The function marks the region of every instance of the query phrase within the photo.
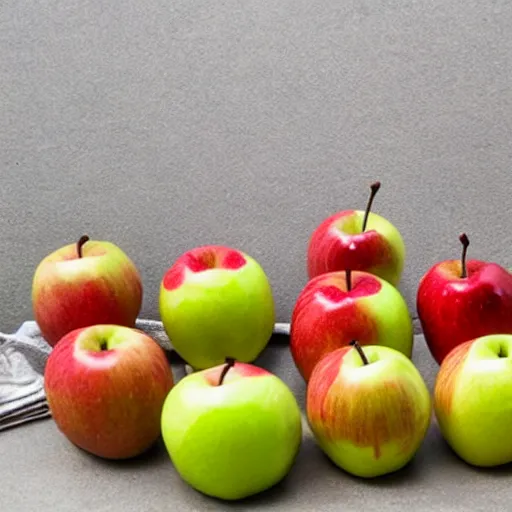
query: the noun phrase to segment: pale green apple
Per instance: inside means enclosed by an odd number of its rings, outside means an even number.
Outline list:
[[[400,352],[388,347],[372,345],[362,347],[358,345],[340,348],[326,355],[316,366],[308,383],[307,392],[307,411],[308,421],[319,446],[338,467],[355,476],[369,478],[383,475],[399,470],[411,461],[425,438],[431,420],[431,401],[428,389],[422,377],[410,359]]]
[[[179,381],[169,394],[164,404],[161,421],[162,436],[169,455],[177,471],[184,481],[197,490],[207,495],[226,500],[237,500],[259,493],[275,485],[285,477],[293,465],[301,444],[302,435],[301,414],[296,399],[286,384],[276,376],[261,368],[248,364],[236,362],[233,367],[222,365],[190,374]]]
[[[203,369],[222,364],[228,357],[243,362],[253,362],[267,345],[272,334],[275,320],[275,307],[270,283],[263,269],[257,261],[241,251],[222,246],[203,246],[191,250],[180,256],[163,277],[160,289],[159,305],[161,320],[175,350],[194,370]]]
[[[437,376],[434,391],[434,408],[440,431],[447,442],[458,456],[469,464],[483,467],[496,466],[512,462],[512,334],[494,334],[473,339],[461,344],[451,351],[443,361]]]

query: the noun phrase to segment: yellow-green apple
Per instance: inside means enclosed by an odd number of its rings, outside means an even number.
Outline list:
[[[59,430],[75,445],[97,456],[112,459],[124,459],[136,456],[147,450],[160,437],[160,420],[163,403],[173,384],[173,375],[163,349],[148,335],[136,329],[114,325],[96,325],[74,330],[64,336],[53,349],[48,358],[44,374],[45,391],[51,414]]]
[[[307,262],[308,274],[310,279],[324,273],[348,269],[365,271],[379,276],[395,286],[399,283],[403,270],[405,255],[405,246],[402,236],[396,227],[383,217],[370,211],[373,199],[380,187],[380,181],[371,185],[371,194],[365,211],[359,210],[344,210],[328,217],[314,230],[309,242],[307,256]]]
[[[295,364],[303,377],[307,382],[317,362],[325,355],[342,346],[348,345],[351,340],[356,339],[363,345],[383,345],[399,350],[408,357],[412,356],[413,340],[413,326],[406,302],[398,290],[386,281],[370,273],[358,271],[338,271],[323,274],[309,281],[299,295],[293,309],[290,328],[290,348]]]
[[[179,257],[164,275],[160,288],[159,307],[162,323],[175,351],[194,369],[203,369],[223,364],[227,356],[246,363],[253,362],[266,346],[272,334],[275,320],[274,302],[270,283],[263,269],[257,261],[242,251],[225,246],[209,245],[191,249]]]
[[[479,260],[466,260],[467,249],[469,245],[469,240],[466,234],[461,234],[459,238],[463,246],[461,259],[442,261],[432,266],[421,278],[417,293],[417,310],[425,340],[434,359],[440,364],[451,350],[465,341],[491,334],[512,333],[512,274],[497,263]]]
[[[89,240],[88,236],[82,236],[78,243],[67,245],[51,253],[40,262],[33,277],[32,288],[32,302],[35,319],[45,340],[53,347],[64,335],[73,330],[97,324],[113,324],[134,327],[142,302],[142,285],[140,275],[135,265],[123,251],[111,242]]]
[[[294,463],[301,444],[302,434],[301,413],[295,397],[286,384],[275,375],[257,366],[228,360],[226,364],[189,374],[177,383],[168,395],[163,408],[161,421],[162,435],[166,448],[176,470],[187,484],[204,494],[225,500],[238,500],[261,492],[275,485],[287,475]]]
[[[411,360],[396,350],[381,346],[361,346],[354,341],[352,346],[343,347],[327,355],[317,364],[307,385],[307,399],[306,406],[308,422],[320,448],[338,467],[355,476],[369,478],[379,476],[399,470],[411,461],[425,438],[431,419],[431,398],[427,387],[421,375]]]
[[[434,390],[434,408],[440,431],[447,442],[458,456],[469,464],[484,467],[497,466],[512,462],[512,440],[510,431],[512,423],[512,334],[493,334],[466,341],[453,349],[442,362],[436,380]]]

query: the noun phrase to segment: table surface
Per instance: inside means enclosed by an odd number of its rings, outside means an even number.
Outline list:
[[[385,511],[410,510],[413,505],[416,511],[491,511],[509,510],[511,468],[506,467],[483,470],[470,467],[455,456],[441,437],[434,418],[426,439],[413,461],[405,469],[386,477],[370,480],[357,479],[336,468],[318,449],[305,422],[304,437],[300,453],[288,477],[272,489],[243,502],[225,503],[204,496],[184,484],[175,471],[162,443],[157,443],[149,453],[135,460],[120,462],[105,461],[89,455],[70,444],[59,432],[51,419],[41,421],[3,432],[0,437],[0,471],[3,489],[0,495],[0,511],[70,512],[93,511],[153,512],[167,510],[189,511],[218,510],[294,510],[350,511],[373,510]],[[293,389],[303,409],[305,386],[292,362],[286,343],[275,342],[271,344],[256,363],[278,374]],[[423,336],[416,336],[413,358],[431,390],[438,367],[426,348]],[[177,364],[173,369],[179,378],[182,370]]]

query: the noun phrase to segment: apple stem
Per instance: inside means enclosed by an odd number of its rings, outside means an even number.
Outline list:
[[[466,278],[467,276],[467,272],[466,259],[467,251],[469,244],[469,240],[466,234],[462,233],[459,237],[459,239],[463,246],[461,261],[462,270],[461,274],[461,278]]]
[[[79,240],[77,243],[77,249],[78,257],[81,258],[82,258],[82,248],[84,244],[90,240],[88,236],[87,235],[83,235]]]
[[[229,370],[233,367],[235,363],[235,359],[233,358],[228,358],[230,357],[226,358],[226,363],[221,373],[219,381],[218,386],[222,385],[225,377]]]
[[[364,364],[364,365],[368,365],[370,363],[369,362],[362,348],[356,340],[354,340],[348,343],[356,349]]]
[[[101,351],[105,351],[108,350],[108,346],[107,341],[103,340],[100,343],[100,349]]]
[[[362,232],[364,232],[366,228],[369,215],[374,198],[381,186],[381,183],[378,181],[371,185],[371,191],[369,199],[367,204],[363,221],[362,230]]]
[[[352,287],[351,272],[353,272],[349,269],[347,269],[346,272],[346,283],[347,291],[351,291]]]

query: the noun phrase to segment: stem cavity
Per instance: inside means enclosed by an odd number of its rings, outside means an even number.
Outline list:
[[[353,340],[348,344],[354,347],[356,349],[364,364],[364,365],[368,365],[370,363],[369,362],[362,348],[356,340]]]
[[[466,278],[467,276],[467,269],[466,260],[467,250],[470,242],[466,234],[462,233],[459,237],[459,239],[463,246],[462,254],[461,259],[461,265],[462,269],[461,274],[461,278]]]
[[[374,198],[381,186],[381,185],[380,181],[377,181],[371,185],[371,191],[369,199],[366,207],[362,228],[362,232],[364,232],[366,228],[369,215]]]

